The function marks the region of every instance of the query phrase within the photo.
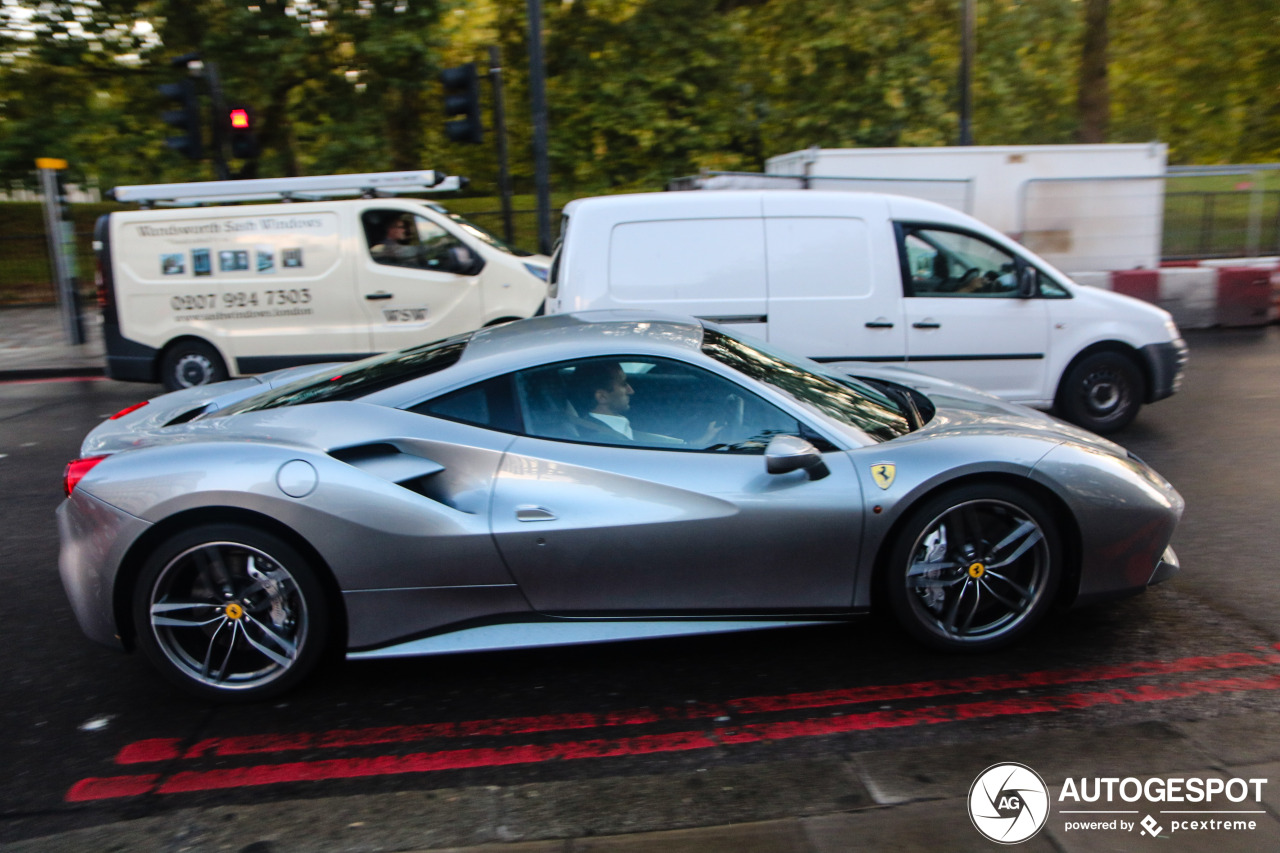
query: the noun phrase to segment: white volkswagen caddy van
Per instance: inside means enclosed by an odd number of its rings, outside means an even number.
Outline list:
[[[103,312],[107,375],[114,379],[161,382],[172,389],[307,363],[348,360],[442,338],[488,325],[534,315],[545,299],[548,258],[519,251],[432,201],[387,196],[394,193],[435,191],[446,182],[442,173],[430,171],[125,187],[113,191],[117,200],[154,204],[201,205],[119,212],[100,217],[95,230],[99,297]],[[234,201],[290,200],[287,204],[227,204]],[[368,197],[333,199],[328,196],[362,194]]]
[[[826,362],[857,360],[907,363],[915,370],[972,385],[1009,400],[1057,411],[1065,418],[1100,433],[1117,430],[1130,422],[1142,404],[1168,397],[1179,387],[1187,349],[1168,311],[1138,300],[1078,284],[1011,239],[957,210],[919,199],[871,193],[765,190],[651,193],[580,199],[564,207],[560,242],[552,261],[546,313],[644,307],[700,317],[747,331],[781,347]]]

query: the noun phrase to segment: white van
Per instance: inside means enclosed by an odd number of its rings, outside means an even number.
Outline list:
[[[1187,348],[1168,312],[1138,300],[1078,284],[1009,238],[956,210],[919,199],[868,193],[765,190],[652,193],[580,199],[565,206],[560,243],[552,261],[546,313],[642,307],[692,315],[745,330],[781,347],[826,362],[854,360],[907,363],[919,371],[972,385],[1011,401],[1057,410],[1063,417],[1098,432],[1115,431],[1130,422],[1141,405],[1172,395],[1180,383]]]
[[[214,205],[117,212],[99,218],[95,233],[108,376],[116,379],[164,383],[169,389],[200,385],[228,377],[323,361],[344,361],[446,337],[488,325],[534,315],[545,300],[548,257],[520,252],[434,202],[385,196],[389,193],[438,191],[441,186],[458,186],[457,179],[428,171],[128,187],[114,189],[116,200],[154,204]],[[326,198],[326,200],[227,205],[231,200]],[[363,195],[370,197],[331,199],[331,195]]]

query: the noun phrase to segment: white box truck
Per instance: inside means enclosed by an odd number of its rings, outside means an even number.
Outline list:
[[[1187,350],[1168,312],[1133,298],[1078,284],[1018,243],[973,218],[947,206],[915,198],[869,193],[782,190],[730,191],[611,195],[573,201],[564,208],[561,240],[552,261],[546,313],[618,308],[650,308],[730,324],[786,349],[827,362],[862,360],[905,363],[921,372],[969,384],[1012,401],[1056,410],[1067,419],[1101,433],[1126,426],[1142,405],[1170,395],[1179,387]]]
[[[152,207],[101,216],[95,230],[99,301],[102,306],[107,375],[115,379],[162,383],[174,389],[301,364],[352,359],[439,339],[480,327],[533,315],[544,303],[548,258],[517,250],[434,202],[398,196],[457,189],[459,178],[427,171],[121,187],[112,190],[116,200]]]

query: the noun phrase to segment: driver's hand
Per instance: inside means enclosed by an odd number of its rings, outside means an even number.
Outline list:
[[[704,447],[711,444],[723,429],[725,425],[713,420],[709,424],[704,434],[692,443],[698,447]]]

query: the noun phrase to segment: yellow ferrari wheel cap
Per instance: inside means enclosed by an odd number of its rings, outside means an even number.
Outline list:
[[[238,620],[243,617],[244,613],[243,609],[239,604],[231,603],[226,606],[224,613],[226,617],[232,620]]]
[[[888,490],[894,481],[896,473],[895,465],[891,463],[882,463],[871,466],[871,471],[872,477],[875,483],[883,490]]]
[[[971,578],[978,579],[984,575],[986,570],[984,565],[979,562],[973,562],[968,568],[968,573]]]

